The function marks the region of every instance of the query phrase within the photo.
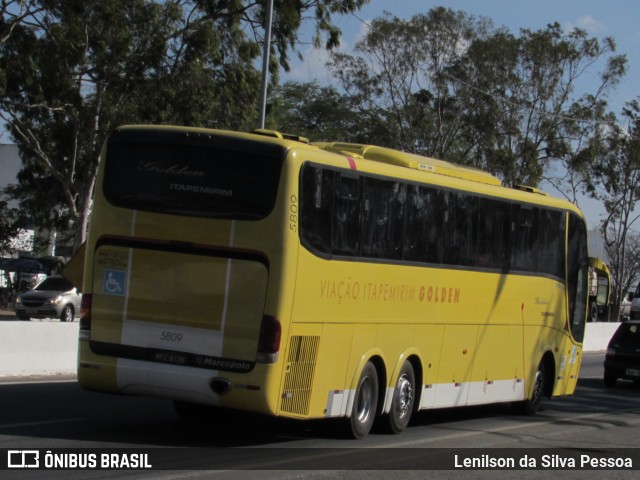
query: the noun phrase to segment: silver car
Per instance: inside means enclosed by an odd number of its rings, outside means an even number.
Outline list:
[[[55,275],[46,278],[31,290],[21,294],[16,298],[15,305],[15,312],[19,319],[25,320],[31,318],[58,318],[64,322],[69,322],[73,321],[76,314],[79,314],[81,299],[81,295],[70,281],[61,276]]]

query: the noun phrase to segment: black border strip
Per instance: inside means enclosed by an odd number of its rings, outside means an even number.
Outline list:
[[[95,341],[90,341],[90,346],[93,352],[99,355],[159,363],[214,370],[227,371],[237,373],[248,373],[255,367],[256,361],[252,362],[179,351],[117,344]]]
[[[268,471],[406,471],[467,471],[490,470],[504,472],[508,475],[522,477],[514,471],[537,471],[540,478],[550,478],[568,471],[599,471],[603,479],[622,471],[638,471],[640,467],[640,449],[636,448],[477,448],[381,448],[336,447],[324,448],[268,447],[218,448],[197,447],[193,448],[166,447],[158,448],[42,448],[0,449],[0,470],[105,470]],[[212,433],[219,430],[212,426]]]

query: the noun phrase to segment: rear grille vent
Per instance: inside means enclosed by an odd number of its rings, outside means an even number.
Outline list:
[[[287,361],[281,405],[282,411],[300,415],[307,415],[308,413],[319,342],[319,336],[293,336],[290,342]]]

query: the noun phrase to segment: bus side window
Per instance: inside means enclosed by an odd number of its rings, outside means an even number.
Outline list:
[[[476,253],[475,249],[477,234],[476,228],[477,222],[477,198],[473,196],[455,192],[445,191],[444,196],[444,258],[443,262],[450,265],[474,266],[476,262]]]
[[[366,257],[390,259],[396,260],[403,258],[403,243],[406,194],[407,186],[400,183],[369,178],[364,178],[364,192],[362,236],[362,255]]]
[[[456,203],[457,215],[456,214],[455,242],[459,249],[457,265],[475,266],[477,261],[477,231],[478,209],[478,198],[474,196],[465,194],[458,194]]]
[[[538,254],[538,268],[540,272],[553,275],[559,278],[564,278],[564,268],[565,258],[564,254],[565,222],[565,216],[561,211],[541,210],[540,247]]]
[[[404,256],[404,260],[411,261],[421,262],[426,260],[425,253],[425,241],[429,227],[426,221],[426,200],[422,193],[423,188],[416,185],[409,185],[408,192],[406,222],[407,227],[405,235]]]
[[[443,191],[442,201],[443,219],[442,232],[443,230],[443,258],[442,262],[445,264],[453,264],[457,255],[457,250],[453,244],[455,232],[455,221],[454,217],[456,210],[454,204],[456,198],[451,191]]]
[[[571,332],[575,340],[579,342],[583,341],[586,315],[586,307],[588,299],[588,268],[587,237],[585,225],[583,221],[575,215],[571,214],[569,216],[567,272],[567,285],[569,309],[569,315]]]
[[[301,207],[300,234],[302,240],[321,253],[331,254],[332,223],[334,192],[334,186],[336,173],[330,170],[313,167],[308,165],[303,168],[301,194]]]
[[[510,213],[511,205],[507,203],[485,198],[479,199],[478,214],[478,241],[477,264],[480,267],[498,269],[504,272],[508,267],[508,261],[510,225]]]
[[[359,256],[360,250],[361,210],[360,181],[359,177],[351,175],[347,173],[337,173],[334,204],[332,253],[337,254],[351,256]]]
[[[537,252],[539,229],[539,217],[540,209],[525,205],[514,205],[512,211],[511,258],[510,266],[515,271],[537,272]]]
[[[442,256],[442,239],[443,223],[442,200],[443,196],[442,192],[432,188],[412,185],[408,187],[407,211],[404,254],[404,259],[408,261],[439,263]]]

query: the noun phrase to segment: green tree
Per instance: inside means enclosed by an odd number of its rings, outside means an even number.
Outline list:
[[[459,105],[464,108],[472,136],[468,140],[474,165],[498,174],[508,185],[523,184],[537,186],[546,170],[559,161],[567,167],[573,166],[582,149],[588,147],[588,140],[605,116],[606,105],[605,94],[614,86],[625,72],[626,57],[613,55],[616,43],[609,37],[602,42],[588,36],[584,30],[576,29],[566,34],[557,23],[538,31],[523,30],[518,37],[502,30],[485,39],[479,39],[470,46],[465,56],[450,72],[460,80],[462,86],[458,91]],[[599,75],[598,84],[591,90],[578,97],[577,85],[585,75],[590,75],[599,63],[606,63]]]
[[[101,144],[107,132],[114,126],[127,120],[135,120],[136,102],[146,96],[144,81],[149,70],[161,65],[165,55],[165,41],[175,29],[171,22],[179,18],[173,4],[157,5],[140,0],[123,3],[112,1],[41,1],[42,11],[16,27],[0,49],[0,65],[5,74],[0,112],[20,150],[23,166],[18,178],[19,184],[9,191],[20,201],[23,209],[30,212],[37,226],[55,230],[68,230],[69,224],[76,222],[76,243],[81,243],[86,226]]]
[[[270,109],[268,119],[268,126],[281,131],[306,137],[313,141],[337,141],[358,143],[366,140],[370,127],[353,108],[349,98],[341,94],[333,86],[321,86],[316,83],[287,82],[274,90],[270,104]]]
[[[31,214],[39,227],[64,230],[73,225],[76,246],[84,239],[101,146],[108,132],[117,125],[125,123],[167,123],[247,130],[255,125],[260,75],[254,64],[261,53],[259,31],[264,12],[263,3],[237,0],[125,0],[41,0],[5,2],[2,27],[12,23],[11,32],[0,46],[0,112],[20,150],[25,165],[19,176],[20,184],[11,192]],[[332,14],[343,14],[360,7],[366,0],[312,0],[304,3],[277,1],[274,35],[274,72],[281,65],[287,65],[288,52],[296,46],[296,35],[305,12],[315,12],[316,41],[324,36],[329,46],[337,44],[339,31],[331,22]],[[28,16],[15,16],[17,10],[28,3]]]
[[[333,23],[333,15],[344,15],[357,11],[370,0],[306,0],[302,2],[286,0],[273,0],[272,51],[272,66],[279,63],[285,70],[289,70],[289,50],[295,50],[300,42],[298,35],[305,19],[305,15],[312,14],[314,32],[312,40],[316,48],[322,45],[329,50],[340,45],[341,29]],[[196,21],[213,20],[219,28],[238,33],[250,30],[252,43],[262,43],[266,1],[228,0],[195,0],[195,7],[205,14],[200,18],[196,12]]]
[[[609,313],[608,321],[619,321],[622,306],[621,303],[628,291],[634,292],[640,278],[640,232],[630,229],[627,234],[625,240],[624,249],[620,249],[621,245],[615,241],[605,244],[605,249],[611,260],[610,268],[612,283]],[[615,234],[615,227],[610,225],[610,234]],[[624,251],[622,258],[622,250]]]
[[[6,41],[11,35],[16,26],[23,22],[24,20],[37,14],[42,8],[39,4],[38,0],[0,0],[0,43]]]
[[[408,20],[403,20],[388,14],[372,21],[364,38],[356,44],[353,54],[333,53],[330,65],[333,73],[362,116],[383,135],[375,137],[377,142],[393,148],[455,160],[464,155],[464,147],[460,145],[461,130],[465,128],[462,115],[463,111],[455,102],[457,85],[446,72],[461,58],[469,44],[487,34],[492,22],[486,19],[478,19],[465,13],[439,7],[431,10],[425,15],[417,15]]]
[[[636,100],[626,104],[619,122],[602,130],[602,135],[591,142],[591,151],[595,160],[591,172],[592,190],[594,197],[602,201],[608,214],[601,227],[607,250],[611,260],[612,282],[615,289],[614,296],[619,305],[623,295],[637,279],[640,272],[635,269],[629,259],[634,257],[638,235],[633,228],[640,217],[636,209],[640,195],[640,102]]]
[[[606,96],[626,71],[626,58],[622,55],[616,56],[614,39],[597,40],[579,28],[567,33],[557,23],[538,31],[523,30],[517,36],[504,29],[494,29],[490,20],[440,7],[406,21],[387,15],[373,21],[367,34],[356,46],[354,54],[334,54],[330,65],[335,76],[360,113],[373,125],[384,125],[387,134],[375,138],[377,142],[395,148],[451,160],[481,168],[496,174],[508,185],[523,184],[537,186],[545,174],[571,167],[576,179],[580,179],[579,170],[590,157],[581,154],[601,123],[606,120]],[[578,86],[586,75],[593,76],[600,66],[599,81],[591,91],[580,92]],[[561,187],[568,185],[559,178],[556,184]]]

